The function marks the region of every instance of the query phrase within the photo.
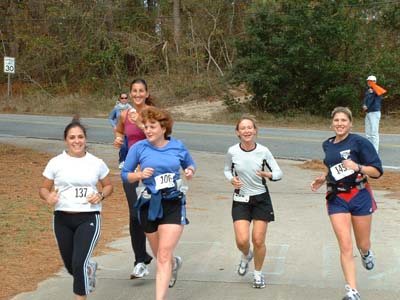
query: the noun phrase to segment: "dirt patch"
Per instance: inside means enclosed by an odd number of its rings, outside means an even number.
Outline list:
[[[59,271],[63,265],[58,250],[52,231],[52,220],[53,214],[52,210],[38,195],[38,188],[42,181],[42,173],[46,164],[52,155],[9,145],[0,144],[0,163],[2,170],[0,185],[0,274],[3,274],[0,292],[0,299],[6,300],[19,293],[34,290],[38,283]],[[102,217],[102,235],[94,253],[95,257],[109,250],[106,245],[113,240],[124,235],[124,229],[128,223],[128,209],[118,171],[113,169],[111,178],[114,186],[114,192],[112,196],[104,201]]]
[[[396,171],[385,170],[384,174],[378,179],[369,179],[369,182],[373,190],[379,190],[388,191],[387,197],[395,199],[400,199],[400,185],[396,184],[400,179],[400,172]],[[322,172],[326,170],[325,166],[321,160],[312,160],[306,162],[301,165],[299,165],[301,168],[313,170]]]
[[[210,97],[207,101],[193,101],[179,105],[167,108],[171,113],[175,119],[179,120],[195,122],[206,122],[210,121],[214,122],[218,117],[226,113],[226,108],[222,100],[218,100]]]

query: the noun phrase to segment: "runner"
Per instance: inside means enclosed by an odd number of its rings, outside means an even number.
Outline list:
[[[225,176],[231,183],[235,189],[233,196],[232,213],[236,243],[237,247],[242,254],[237,272],[240,276],[244,276],[248,271],[250,261],[254,258],[254,271],[253,288],[265,288],[265,279],[262,273],[262,269],[266,253],[266,247],[265,242],[268,223],[274,221],[274,212],[269,192],[266,183],[266,179],[273,181],[281,180],[283,174],[276,161],[268,148],[260,144],[256,143],[257,127],[254,119],[249,116],[244,116],[236,123],[236,134],[240,140],[240,143],[231,146],[226,154],[224,172]],[[253,223],[251,234],[253,246],[253,252],[250,248],[250,225],[252,221]]]
[[[352,112],[346,107],[336,107],[332,113],[332,126],[336,135],[323,142],[323,148],[325,155],[324,163],[327,169],[323,175],[317,176],[311,184],[311,190],[316,192],[326,181],[327,187],[327,211],[339,245],[341,265],[346,283],[345,287],[346,293],[342,300],[357,300],[361,299],[356,282],[356,272],[353,254],[352,229],[355,237],[356,245],[359,250],[363,266],[368,270],[373,270],[375,261],[371,248],[370,238],[372,214],[377,208],[371,189],[367,181],[367,177],[378,178],[383,174],[381,161],[374,146],[366,139],[358,135],[350,133],[352,126]]]
[[[77,118],[74,118],[71,123],[67,125],[64,131],[64,138],[67,149],[61,154],[51,159],[43,172],[44,180],[39,190],[39,196],[50,205],[54,205],[54,232],[62,259],[67,270],[73,277],[73,290],[76,300],[85,300],[87,295],[95,290],[97,263],[89,260],[100,236],[102,201],[112,193],[113,187],[108,176],[109,170],[104,162],[86,151],[86,131]],[[97,190],[96,183],[100,183],[101,191]]]
[[[141,180],[144,185],[136,205],[139,211],[140,221],[143,227],[153,252],[157,259],[156,290],[156,300],[165,300],[168,287],[173,287],[177,277],[177,273],[182,264],[181,258],[172,254],[182,234],[184,225],[189,223],[186,217],[186,198],[182,188],[182,181],[180,177],[180,168],[184,170],[184,177],[188,180],[192,179],[195,172],[195,164],[190,154],[182,142],[171,137],[173,121],[169,113],[163,110],[153,107],[149,107],[140,113],[145,126],[146,140],[137,142],[129,151],[121,176],[124,182],[137,182]],[[141,171],[135,171],[139,163]]]
[[[142,110],[150,106],[154,106],[153,100],[149,93],[146,81],[142,79],[137,79],[132,81],[130,90],[130,94],[133,104],[133,108],[125,111],[121,113],[115,134],[117,134],[113,145],[117,148],[120,148],[123,144],[125,135],[128,141],[128,148],[130,148],[137,142],[146,138],[146,137],[143,131],[144,125],[141,120],[140,113]],[[130,279],[141,278],[149,274],[147,265],[151,263],[152,257],[147,253],[146,246],[146,238],[143,229],[138,220],[135,204],[137,200],[137,196],[136,189],[138,185],[138,182],[131,183],[127,182],[123,182],[123,186],[127,199],[129,210],[129,227],[132,247],[135,257],[133,269],[130,275]]]
[[[111,126],[112,126],[114,135],[115,135],[117,127],[121,112],[131,108],[133,107],[128,103],[128,94],[126,93],[121,93],[113,109],[109,115],[108,119]],[[124,143],[121,145],[119,153],[119,169],[122,169],[124,162],[126,156],[128,151],[128,142],[126,136],[124,136]]]

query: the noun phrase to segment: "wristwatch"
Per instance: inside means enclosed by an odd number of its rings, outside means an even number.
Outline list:
[[[104,193],[102,192],[97,193],[101,196],[101,201],[103,201],[106,197]]]

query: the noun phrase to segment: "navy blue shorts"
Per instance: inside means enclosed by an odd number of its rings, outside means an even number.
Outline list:
[[[328,215],[339,213],[349,213],[354,216],[364,216],[372,214],[377,208],[377,206],[371,190],[368,186],[367,188],[361,190],[355,189],[357,188],[352,189],[351,193],[344,195],[344,192],[337,195],[330,200],[326,201]],[[342,198],[340,195],[347,196]],[[350,199],[345,199],[350,197]]]

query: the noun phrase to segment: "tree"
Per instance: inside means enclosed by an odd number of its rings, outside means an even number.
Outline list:
[[[359,12],[351,8],[348,1],[328,1],[299,1],[290,2],[284,1],[270,1],[254,6],[253,13],[247,22],[245,38],[238,40],[237,44],[238,56],[230,77],[237,83],[245,83],[254,94],[253,104],[259,109],[276,113],[296,111],[302,111],[314,114],[325,114],[338,105],[344,105],[356,110],[360,108],[359,95],[359,80],[363,64],[362,40],[358,39],[363,30],[361,26],[365,21],[360,16]]]

